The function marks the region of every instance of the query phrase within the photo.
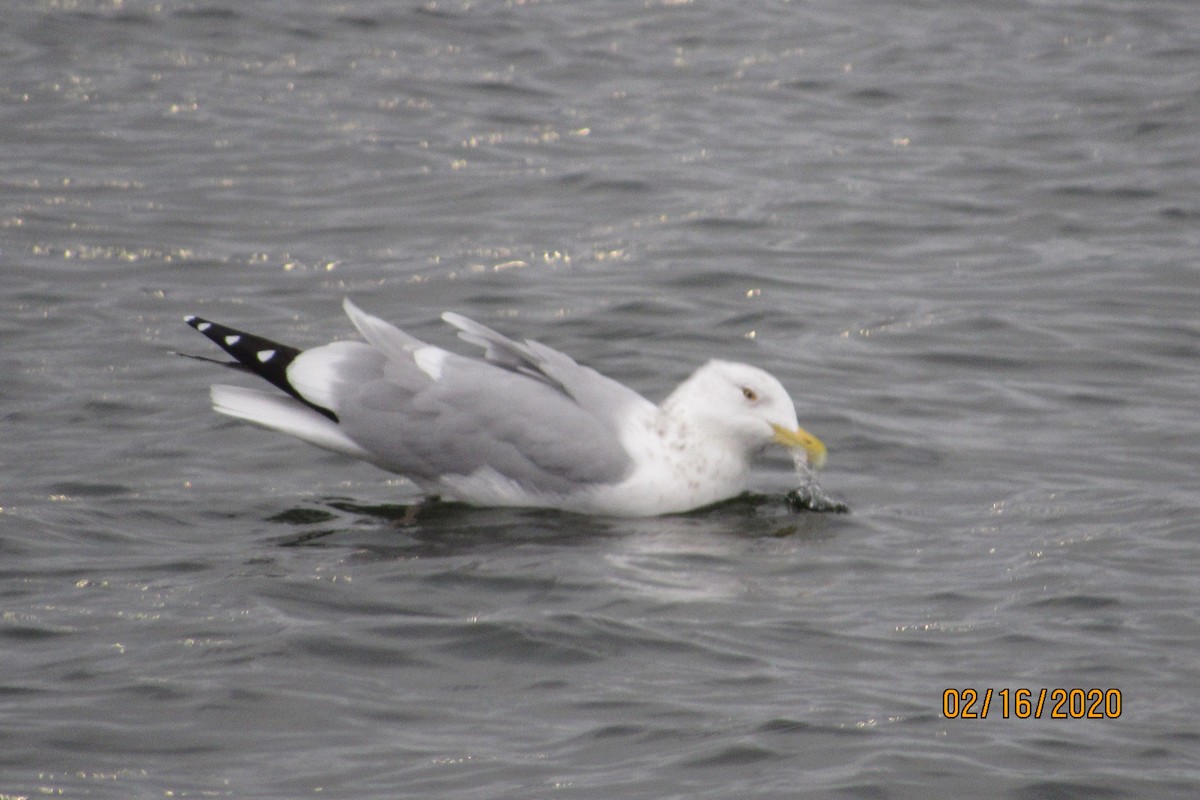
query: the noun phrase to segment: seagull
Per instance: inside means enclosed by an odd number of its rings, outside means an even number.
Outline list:
[[[651,516],[684,512],[727,500],[745,491],[753,457],[772,445],[782,446],[811,469],[823,466],[827,450],[820,440],[799,426],[793,402],[779,380],[755,366],[720,360],[707,361],[657,405],[631,389],[534,340],[516,341],[455,312],[441,314],[462,340],[484,350],[480,359],[429,344],[360,309],[347,298],[342,307],[364,341],[344,340],[302,350],[189,314],[184,321],[223,349],[242,368],[272,384],[278,391],[219,384],[210,387],[214,411],[288,434],[318,447],[360,459],[412,480],[424,494],[484,507],[533,507],[612,516]]]

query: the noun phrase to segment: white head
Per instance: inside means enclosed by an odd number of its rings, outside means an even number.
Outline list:
[[[748,451],[758,451],[773,443],[805,451],[810,466],[819,467],[825,462],[826,448],[816,437],[799,427],[793,402],[782,384],[770,374],[758,368],[740,363],[713,360],[701,367],[669,397],[664,406],[686,407],[689,415],[711,432],[720,432],[739,442]]]

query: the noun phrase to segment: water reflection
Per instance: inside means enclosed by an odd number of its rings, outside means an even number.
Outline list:
[[[846,504],[829,497],[815,482],[796,488],[785,495],[745,493],[733,499],[685,514],[646,518],[629,518],[579,515],[553,510],[514,508],[479,508],[452,502],[428,501],[412,504],[366,503],[336,496],[281,511],[265,520],[290,529],[275,542],[282,547],[359,547],[382,556],[386,552],[409,557],[445,556],[482,549],[544,543],[565,547],[606,537],[652,537],[677,533],[693,541],[706,537],[722,537],[739,539],[800,537],[818,539],[832,536],[838,527],[834,517],[848,511]]]

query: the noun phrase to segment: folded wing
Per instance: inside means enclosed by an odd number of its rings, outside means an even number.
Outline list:
[[[484,475],[532,495],[569,495],[599,484],[616,484],[632,470],[632,460],[621,444],[622,421],[631,413],[654,407],[638,394],[542,344],[515,341],[457,314],[444,315],[465,340],[484,348],[484,360],[465,357],[428,344],[345,301],[346,313],[367,342],[342,341],[304,351],[286,350],[288,362],[281,375],[262,375],[291,397],[233,387],[213,387],[215,410],[290,434],[321,447],[362,458],[438,491]],[[249,370],[275,359],[285,346],[254,337],[255,352],[241,360]],[[283,357],[270,367],[277,372]],[[226,343],[209,336],[228,351]]]

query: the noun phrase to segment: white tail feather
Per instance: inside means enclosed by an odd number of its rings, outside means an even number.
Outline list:
[[[347,437],[336,423],[292,397],[229,385],[215,385],[210,388],[214,408],[217,412],[289,434],[318,447],[370,461],[374,460],[372,454]]]

